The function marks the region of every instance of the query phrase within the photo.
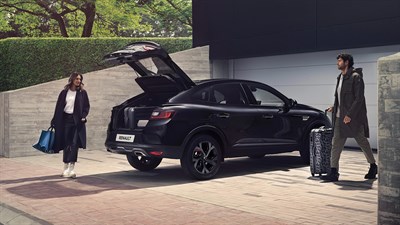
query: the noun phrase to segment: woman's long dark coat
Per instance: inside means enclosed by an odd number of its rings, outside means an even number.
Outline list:
[[[368,138],[369,136],[369,131],[367,115],[366,103],[364,93],[365,85],[364,85],[362,69],[360,68],[355,69],[349,68],[347,74],[343,77],[342,88],[341,86],[340,97],[337,92],[337,89],[341,75],[338,76],[335,94],[335,101],[333,114],[335,118],[339,103],[338,98],[340,98],[340,135],[343,137],[354,137],[357,133],[362,125],[364,128],[364,136]],[[348,124],[345,124],[343,121],[346,115],[350,117],[352,121]]]
[[[79,138],[78,145],[79,148],[86,148],[86,129],[85,122],[80,121],[82,118],[86,118],[89,112],[90,106],[88,96],[86,90],[77,90],[76,95],[73,115],[75,123],[76,124]],[[51,124],[55,129],[55,140],[53,149],[56,153],[65,148],[64,139],[65,139],[64,134],[64,118],[63,120],[64,109],[66,104],[66,100],[67,90],[63,89],[60,93],[57,101],[53,118]]]

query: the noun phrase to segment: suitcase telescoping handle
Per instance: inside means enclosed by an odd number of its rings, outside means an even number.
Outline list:
[[[330,119],[331,121],[332,124],[333,122],[333,117],[334,119],[333,114],[333,110],[332,110]],[[325,112],[325,116],[328,116],[329,119],[328,113],[328,109],[324,109],[326,110],[323,112]]]

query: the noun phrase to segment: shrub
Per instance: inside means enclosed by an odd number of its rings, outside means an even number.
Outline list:
[[[104,55],[111,52],[119,49],[130,43],[138,41],[153,41],[158,43],[170,53],[184,50],[192,47],[192,42],[191,38],[10,38],[0,40],[0,91],[12,90],[67,77],[73,71],[84,73],[103,69],[107,66],[101,63]]]

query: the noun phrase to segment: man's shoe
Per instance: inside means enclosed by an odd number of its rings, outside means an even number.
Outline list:
[[[338,181],[339,175],[339,174],[336,168],[331,168],[330,174],[329,172],[328,175],[321,176],[320,179],[325,181],[330,182]]]
[[[376,177],[378,170],[377,166],[374,162],[374,164],[370,164],[370,167],[368,172],[365,176],[364,178],[367,179],[376,179]]]

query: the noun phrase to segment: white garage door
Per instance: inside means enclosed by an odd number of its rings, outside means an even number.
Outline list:
[[[353,55],[355,63],[353,67],[362,67],[364,72],[365,92],[370,129],[370,141],[373,148],[377,149],[377,123],[378,119],[377,98],[377,60],[381,57],[394,54],[400,51],[400,45],[379,47],[352,49],[348,49],[340,51],[331,51],[286,55],[241,59],[229,60],[228,67],[227,77],[237,79],[243,79],[259,81],[270,85],[277,89],[287,96],[296,100],[300,103],[307,104],[322,110],[333,104],[336,79],[339,73],[336,64],[336,56],[340,53],[348,53]],[[353,138],[349,139],[345,145],[349,147],[358,147]]]

